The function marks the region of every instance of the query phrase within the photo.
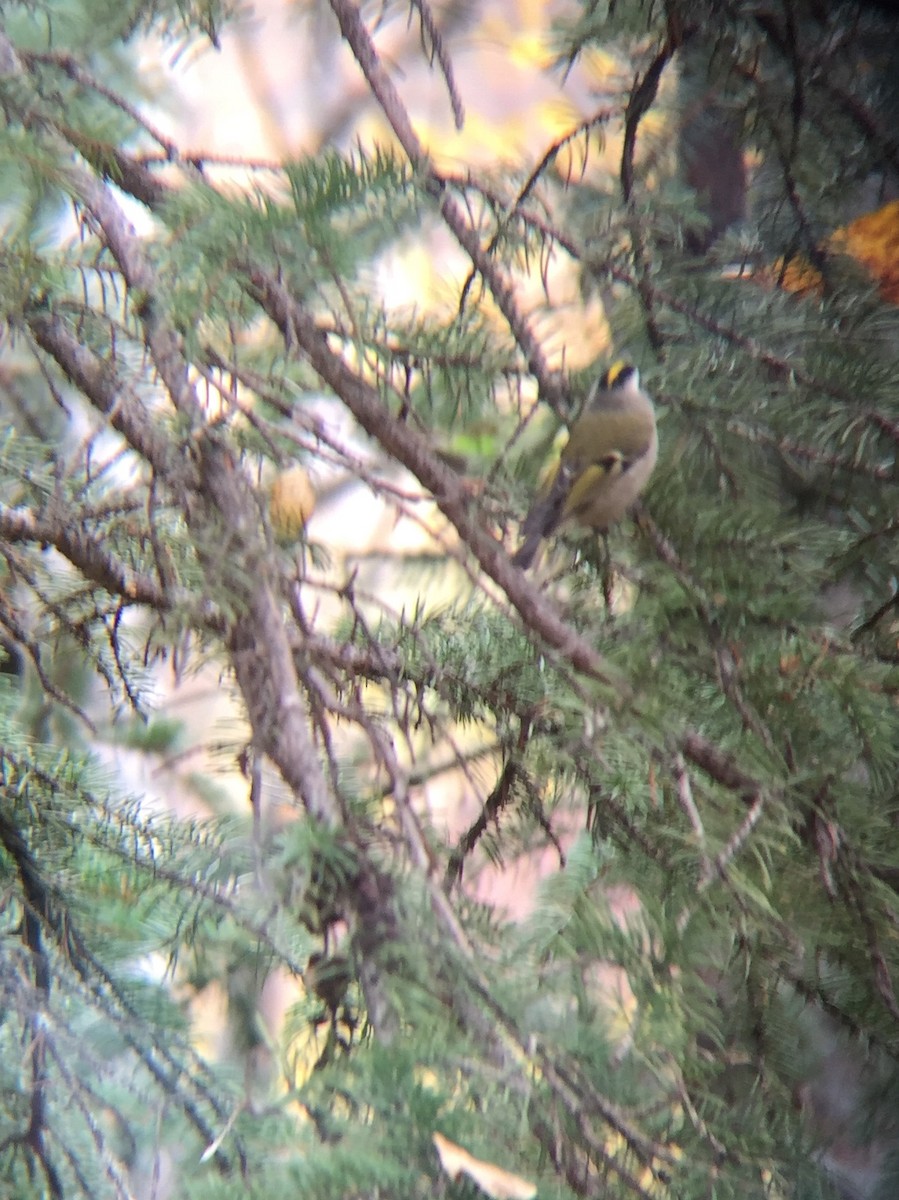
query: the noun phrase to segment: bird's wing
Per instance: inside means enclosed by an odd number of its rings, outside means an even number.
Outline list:
[[[591,463],[576,470],[572,469],[573,480],[564,497],[563,516],[570,516],[579,512],[583,505],[591,503],[597,492],[606,481],[619,475],[626,469],[627,462],[619,452],[612,452],[599,461]]]

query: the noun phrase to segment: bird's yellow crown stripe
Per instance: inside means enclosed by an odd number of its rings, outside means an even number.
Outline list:
[[[616,386],[620,379],[621,374],[627,369],[629,365],[627,361],[623,359],[618,359],[609,368],[606,374],[604,382],[606,388],[610,389]]]

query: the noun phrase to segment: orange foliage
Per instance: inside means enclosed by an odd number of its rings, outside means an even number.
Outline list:
[[[892,304],[899,304],[899,200],[895,200],[835,231],[825,242],[824,248],[828,253],[847,255],[860,264],[877,284],[882,298]],[[822,294],[823,284],[820,273],[804,259],[796,259],[785,265],[778,263],[774,273],[780,285],[786,290],[800,294],[811,292]]]
[[[831,236],[830,243],[834,251],[849,255],[861,264],[878,283],[881,296],[890,303],[899,305],[899,200],[894,200],[875,211],[864,215]]]

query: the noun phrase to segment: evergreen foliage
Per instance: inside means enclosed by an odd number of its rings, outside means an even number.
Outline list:
[[[0,19],[0,195],[3,201],[0,486],[0,1192],[15,1197],[444,1196],[571,1196],[887,1200],[899,1180],[898,580],[899,314],[867,270],[834,250],[831,233],[897,190],[896,17],[889,5],[586,2],[559,11],[554,71],[574,71],[597,49],[618,65],[598,110],[514,172],[446,174],[426,154],[374,39],[373,13],[331,0],[334,24],[394,132],[389,143],[330,149],[276,169],[247,163],[250,187],[226,186],[202,157],[187,158],[141,115],[138,40],[149,31],[183,51],[216,42],[239,14],[229,5],[36,0],[4,5]],[[509,561],[551,437],[581,406],[593,373],[555,371],[540,339],[554,308],[526,312],[521,292],[561,260],[576,271],[584,300],[602,301],[614,350],[637,362],[658,409],[661,455],[643,505],[600,546],[577,534],[554,540],[544,570],[525,575]],[[336,493],[354,488],[435,535],[415,551],[344,556],[309,529],[287,553],[271,533],[266,494],[274,473],[298,462]],[[211,771],[188,780],[203,820],[143,801],[113,749],[165,771],[183,749],[163,685],[194,673],[233,695],[242,723],[209,730],[208,746],[241,771],[248,802],[233,811]],[[398,312],[382,303],[377,277],[393,255],[451,234],[472,274],[444,312]],[[438,12],[415,0],[407,14],[456,114],[461,104]],[[541,866],[520,920],[487,902],[477,880]],[[451,1179],[434,1150],[435,1132],[512,1175]],[[265,1025],[263,995],[277,980],[294,989],[283,1029]],[[449,838],[434,798],[442,785],[474,814]],[[209,995],[227,1005],[227,1046],[210,1045]],[[734,215],[715,190],[729,164],[752,162],[728,182]],[[620,147],[614,173],[592,162],[609,145]],[[584,172],[556,169],[570,152]]]

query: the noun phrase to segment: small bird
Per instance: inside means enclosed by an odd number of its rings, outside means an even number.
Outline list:
[[[583,414],[575,421],[557,466],[541,489],[522,526],[523,542],[511,561],[524,570],[532,564],[541,541],[569,519],[604,533],[621,519],[646,485],[657,460],[658,442],[654,409],[649,396],[641,389],[638,369],[625,361],[615,361],[594,386]]]

